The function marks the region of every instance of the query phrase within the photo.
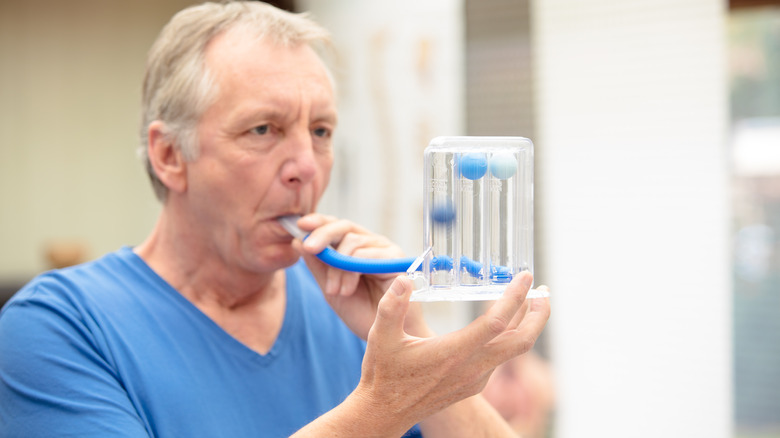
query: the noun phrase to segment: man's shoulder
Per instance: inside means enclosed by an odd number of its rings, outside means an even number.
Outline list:
[[[42,305],[48,307],[83,307],[97,301],[115,301],[132,288],[144,276],[143,269],[134,258],[131,248],[124,247],[92,261],[65,268],[52,270],[39,274],[12,296],[2,310],[16,306],[30,306]]]

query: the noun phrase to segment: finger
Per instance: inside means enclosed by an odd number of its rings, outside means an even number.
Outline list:
[[[329,223],[338,221],[338,218],[331,216],[318,213],[311,213],[298,219],[297,224],[299,228],[307,233],[305,247],[306,252],[315,254],[322,250],[329,243],[318,242],[319,238],[315,236],[312,240],[313,231]]]
[[[304,251],[299,247],[302,245],[299,241],[293,241],[293,246],[302,256],[308,268],[313,275],[318,284],[325,295],[332,295],[338,292],[338,289],[332,290],[329,291],[329,278],[332,274],[332,271],[340,271],[327,265],[314,255],[313,255]]]
[[[527,300],[529,304],[529,311],[538,311],[542,312],[546,311],[549,318],[550,310],[550,304],[549,295],[550,291],[549,287],[543,285],[536,288],[547,292],[548,297],[544,298],[536,298]]]
[[[534,299],[528,299],[526,294],[526,299],[525,299],[521,308],[515,316],[509,326],[509,329],[516,329],[528,311],[530,306]],[[549,288],[544,285],[540,285],[536,289],[549,292]]]
[[[486,315],[501,321],[507,321],[501,332],[507,330],[516,328],[522,320],[527,308],[525,297],[533,281],[532,275],[528,272],[523,272],[515,277],[509,284],[500,298],[489,310]],[[496,331],[502,328],[497,326]]]
[[[357,288],[361,278],[362,274],[353,272],[344,272],[341,277],[341,284],[339,294],[343,296],[350,296],[354,293]]]
[[[298,239],[293,239],[291,243],[292,247],[296,251],[300,254],[305,254],[305,253],[302,248],[302,242]]]
[[[321,251],[326,247],[330,245],[337,247],[347,233],[353,232],[358,234],[367,233],[366,230],[347,220],[338,220],[323,224],[313,230],[304,242],[304,247],[307,251],[315,254]]]
[[[306,215],[299,218],[297,222],[298,227],[305,231],[310,232],[315,229],[325,224],[337,221],[339,219],[334,216],[327,215],[319,213],[311,213]]]
[[[379,241],[369,243],[376,246],[367,246],[359,248],[355,248],[350,254],[356,257],[376,259],[385,259],[397,257],[403,257],[404,255],[403,251],[396,245],[388,243],[383,243]],[[341,252],[341,247],[340,245],[339,252]]]
[[[337,268],[332,268],[328,267],[326,275],[326,284],[324,292],[328,295],[335,295],[339,293],[341,289],[342,281],[342,277],[345,272]]]
[[[536,289],[548,292],[548,294],[550,290],[548,286],[544,285],[541,285],[536,288]]]
[[[532,300],[525,299],[519,310],[515,314],[507,328],[507,330],[513,330],[517,328],[521,322],[528,311],[529,303]]]
[[[502,297],[484,314],[467,326],[466,334],[467,338],[464,342],[474,347],[486,344],[508,329],[514,317],[518,312],[522,306],[526,295],[533,281],[532,275],[526,271],[515,277],[507,287]]]
[[[324,292],[325,292],[327,280],[327,271],[331,268],[326,265],[320,260],[315,256],[310,254],[302,253],[302,257],[304,260],[307,266]]]
[[[369,335],[382,345],[383,342],[394,342],[404,334],[403,328],[404,324],[405,316],[408,310],[412,288],[412,283],[407,277],[402,275],[395,278],[391,285],[380,301],[377,308],[377,316],[371,329]]]
[[[523,303],[520,308],[515,314],[512,319],[507,328],[507,330],[513,330],[517,328],[520,323],[527,312],[530,300],[526,299]],[[491,306],[495,305],[497,301],[493,301],[490,305]]]
[[[385,237],[375,234],[360,234],[353,232],[348,232],[341,240],[338,244],[337,250],[342,253],[356,256],[372,258],[386,258],[398,255],[400,250]],[[365,254],[357,254],[358,251],[363,251]]]
[[[532,348],[536,340],[543,330],[550,316],[550,300],[548,296],[547,298],[537,298],[530,300],[528,312],[515,330],[508,331],[503,333],[491,342],[488,348],[496,354],[496,359],[502,362],[527,352]]]

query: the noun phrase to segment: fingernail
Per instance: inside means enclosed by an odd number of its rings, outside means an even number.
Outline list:
[[[526,272],[523,276],[521,282],[525,287],[530,288],[533,282],[533,276],[529,273]]]
[[[303,246],[308,249],[311,249],[317,247],[318,243],[319,243],[316,238],[312,238],[310,235],[303,240]]]

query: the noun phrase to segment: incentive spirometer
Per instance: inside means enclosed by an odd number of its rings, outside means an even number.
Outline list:
[[[449,301],[494,300],[499,298],[512,278],[524,271],[533,272],[533,144],[529,139],[521,137],[450,136],[434,138],[424,150],[424,213],[423,253],[415,258],[369,259],[346,256],[328,247],[317,256],[331,266],[350,271],[366,273],[407,273],[414,281],[415,288],[411,299],[415,301]],[[305,234],[296,226],[297,216],[279,217],[280,223],[294,236],[304,238]],[[531,298],[547,296],[547,291],[532,289],[526,297]]]

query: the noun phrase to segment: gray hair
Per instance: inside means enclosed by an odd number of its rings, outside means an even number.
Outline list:
[[[273,42],[288,48],[307,43],[322,56],[322,50],[330,46],[330,33],[305,14],[293,14],[258,1],[232,1],[223,3],[207,3],[187,8],[177,13],[164,27],[149,51],[143,85],[142,100],[141,143],[138,154],[144,162],[157,198],[163,202],[167,196],[168,190],[155,173],[148,156],[148,129],[151,123],[157,120],[162,121],[166,128],[165,134],[181,150],[185,160],[194,160],[200,154],[196,126],[202,114],[214,101],[219,91],[213,77],[205,63],[205,53],[209,42],[222,33],[234,29],[246,30],[258,38],[268,38]]]

